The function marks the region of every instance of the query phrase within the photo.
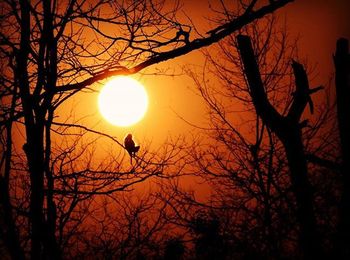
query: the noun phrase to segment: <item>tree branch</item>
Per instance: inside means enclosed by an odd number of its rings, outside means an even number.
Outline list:
[[[324,167],[325,167],[331,170],[338,171],[340,170],[340,165],[337,163],[333,161],[319,157],[319,156],[312,154],[307,154],[305,155],[308,162]]]
[[[310,112],[313,113],[313,103],[310,95],[324,88],[320,87],[310,89],[307,75],[303,65],[293,60],[292,62],[292,66],[295,79],[296,90],[294,94],[294,99],[292,104],[288,113],[288,117],[293,120],[298,122],[308,102],[310,107]]]
[[[148,59],[131,68],[122,68],[115,70],[110,70],[108,69],[104,70],[100,73],[82,81],[74,84],[70,84],[57,87],[55,91],[56,93],[84,88],[96,82],[112,76],[123,75],[128,75],[136,73],[149,66],[165,61],[184,55],[194,50],[205,47],[217,42],[253,21],[273,12],[294,0],[280,0],[262,7],[255,11],[247,12],[222,26],[217,27],[217,29],[212,30],[214,33],[205,38],[196,39],[183,46],[158,54],[153,55]]]
[[[283,118],[271,104],[265,92],[264,86],[261,78],[259,69],[252,46],[249,36],[243,35],[238,35],[237,38],[238,47],[240,52],[244,67],[244,71],[247,79],[251,96],[255,107],[258,114],[269,127],[275,129],[280,127],[280,122]]]

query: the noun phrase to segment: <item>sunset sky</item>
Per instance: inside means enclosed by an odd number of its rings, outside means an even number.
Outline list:
[[[97,103],[98,93],[81,93],[66,103],[60,116],[62,119],[74,106],[74,113],[77,119],[91,127],[115,136],[120,140],[129,132],[133,133],[138,142],[145,140],[160,144],[169,136],[185,135],[194,129],[179,117],[182,117],[190,123],[202,126],[206,123],[206,112],[202,100],[195,94],[193,81],[186,75],[181,75],[181,68],[186,65],[203,66],[204,59],[198,50],[189,54],[151,67],[132,77],[139,80],[145,87],[149,96],[149,105],[148,110],[143,120],[132,126],[123,128],[112,125],[104,120],[99,113]],[[347,16],[350,9],[350,2],[343,0],[332,1],[320,0],[297,0],[277,12],[280,21],[286,20],[287,27],[290,32],[291,38],[299,37],[298,49],[303,62],[307,62],[308,66],[314,69],[309,79],[312,86],[321,85],[327,86],[333,74],[332,56],[337,38],[342,37],[350,37],[350,25],[347,21]],[[198,28],[205,32],[210,26],[205,18],[209,11],[208,4],[204,4],[205,1],[184,1],[183,9],[193,20]],[[157,69],[167,69],[168,73],[175,73],[177,76],[147,75],[141,73],[151,74]],[[95,85],[95,89],[99,89],[100,85]],[[215,48],[215,44],[208,48]]]
[[[175,251],[181,251],[178,259],[258,259],[322,259],[350,259],[339,255],[350,256],[350,179],[346,174],[350,172],[349,117],[348,72],[350,57],[344,40],[338,45],[336,59],[337,71],[336,92],[333,56],[338,38],[350,38],[350,0],[140,0],[80,1],[16,0],[0,1],[0,53],[3,61],[0,68],[1,102],[0,182],[0,257],[4,247],[16,259],[62,259],[87,258],[108,259],[169,259],[175,242]],[[137,98],[137,105],[129,106]]]

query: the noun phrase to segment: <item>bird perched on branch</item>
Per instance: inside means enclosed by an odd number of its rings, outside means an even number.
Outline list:
[[[127,151],[128,152],[130,156],[130,160],[132,161],[132,157],[134,157],[139,150],[140,148],[140,146],[135,146],[135,143],[132,138],[132,134],[129,134],[125,137],[124,142],[124,146]]]

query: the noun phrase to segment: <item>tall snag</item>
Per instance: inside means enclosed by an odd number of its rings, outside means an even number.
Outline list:
[[[349,259],[350,253],[350,173],[350,122],[349,118],[350,104],[350,62],[349,43],[347,39],[341,38],[337,41],[336,52],[334,56],[336,93],[338,124],[341,149],[342,159],[341,171],[343,184],[343,190],[342,199],[340,205],[340,216],[337,237],[335,241],[335,254],[338,254],[337,258]]]
[[[240,34],[237,38],[239,52],[244,66],[244,72],[248,82],[250,94],[257,114],[271,130],[278,136],[284,147],[288,162],[292,187],[296,200],[297,219],[300,227],[299,236],[299,243],[305,259],[318,259],[321,255],[321,244],[316,227],[316,222],[313,207],[313,196],[312,187],[308,177],[307,163],[302,140],[301,121],[300,123],[301,116],[307,104],[312,108],[311,94],[319,90],[321,88],[310,89],[306,73],[302,65],[295,61],[291,62],[295,78],[296,89],[294,95],[294,100],[286,116],[281,115],[269,101],[266,93],[264,87],[259,69],[251,43],[250,37]]]

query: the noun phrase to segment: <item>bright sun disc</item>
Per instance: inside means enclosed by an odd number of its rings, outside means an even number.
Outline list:
[[[148,96],[143,86],[137,81],[129,77],[123,76],[113,77],[101,90],[98,99],[98,104],[100,112],[105,119],[112,124],[118,126],[126,127],[134,124],[141,120],[147,111],[148,101]]]

